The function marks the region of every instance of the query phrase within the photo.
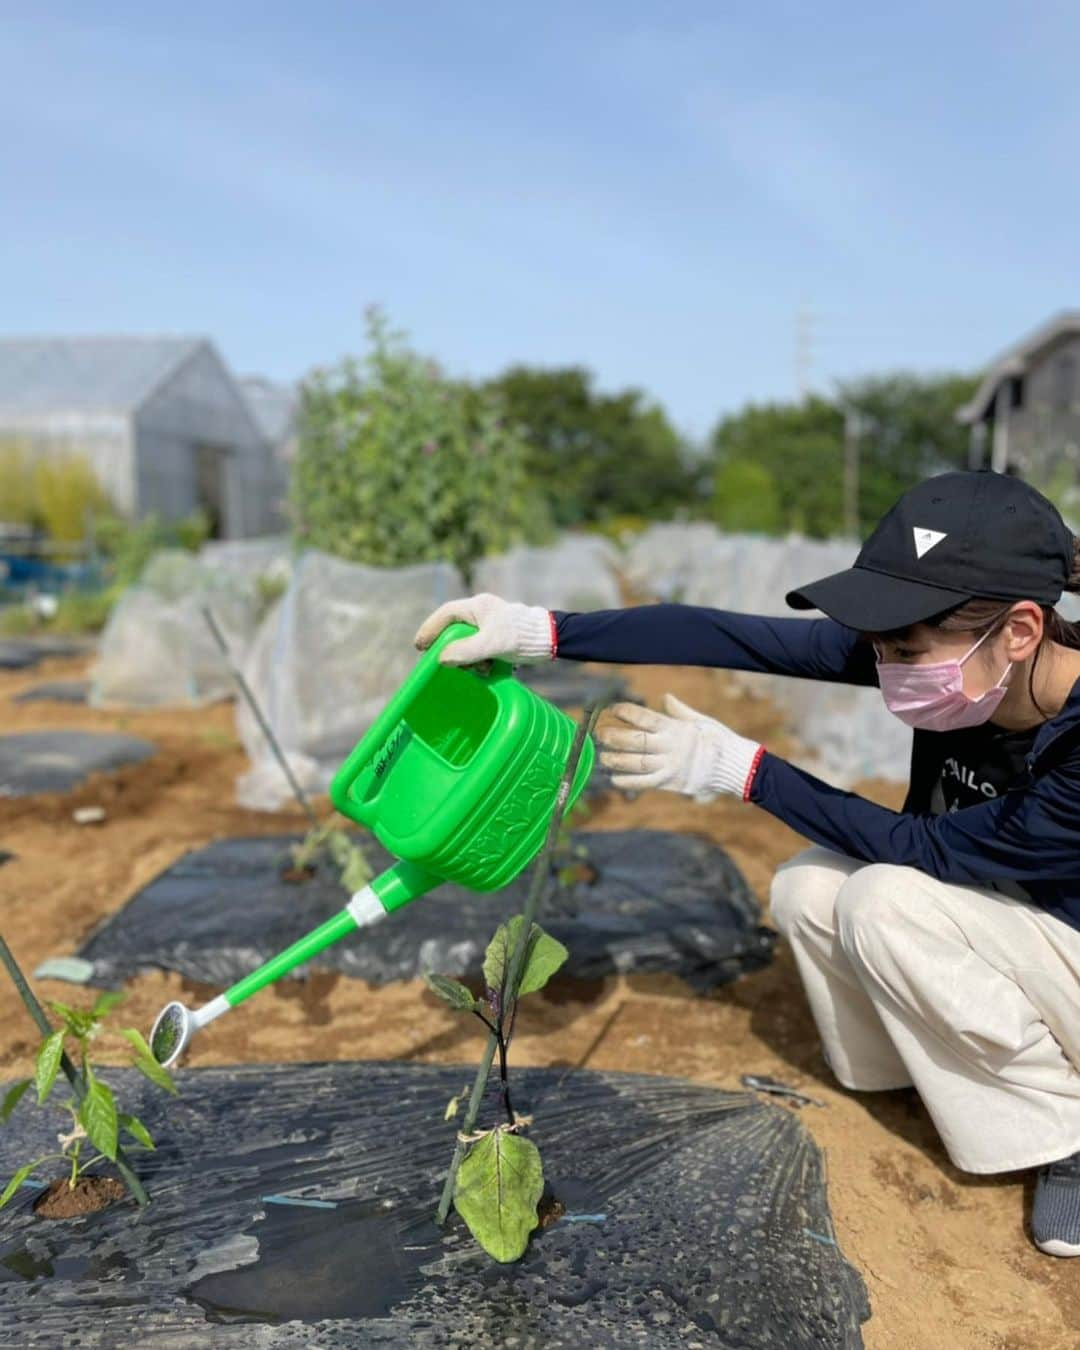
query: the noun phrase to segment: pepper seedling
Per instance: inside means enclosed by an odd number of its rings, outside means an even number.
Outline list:
[[[135,1141],[132,1147],[151,1150],[156,1146],[146,1126],[135,1115],[119,1110],[113,1091],[96,1076],[90,1046],[104,1034],[123,1038],[128,1044],[132,1064],[157,1087],[175,1095],[178,1090],[169,1072],[157,1063],[139,1030],[131,1027],[114,1030],[104,1026],[105,1017],[124,999],[121,993],[104,992],[87,1011],[57,1001],[46,1004],[63,1025],[43,1037],[38,1048],[34,1077],[21,1080],[8,1089],[0,1106],[0,1122],[5,1122],[34,1086],[37,1106],[69,1112],[72,1129],[58,1133],[59,1151],[44,1154],[18,1168],[0,1194],[0,1209],[9,1202],[29,1176],[46,1162],[61,1161],[69,1168],[68,1185],[72,1190],[87,1168],[106,1159],[115,1163],[121,1134]],[[73,1042],[77,1047],[79,1091],[62,1103],[51,1098],[66,1044]],[[98,1151],[91,1157],[83,1153],[87,1144]]]

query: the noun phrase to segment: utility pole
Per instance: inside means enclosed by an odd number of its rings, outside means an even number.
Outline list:
[[[847,407],[844,414],[843,512],[845,533],[850,538],[859,538],[859,462],[860,438],[863,428],[861,415],[853,408]]]
[[[798,398],[801,403],[805,403],[809,396],[813,361],[813,313],[809,306],[801,304],[796,311],[795,322],[795,379]]]

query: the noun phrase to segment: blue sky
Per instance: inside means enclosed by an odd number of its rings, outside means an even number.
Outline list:
[[[361,347],[364,305],[379,301],[416,344],[458,374],[488,375],[513,362],[589,365],[603,388],[642,385],[693,435],[749,399],[790,398],[796,390],[795,326],[800,305],[812,314],[814,386],[868,370],[975,368],[1058,309],[1079,306],[1080,9],[1064,4],[667,3],[359,3],[13,4],[0,2],[0,296],[0,332],[207,332],[234,368],[288,379]]]

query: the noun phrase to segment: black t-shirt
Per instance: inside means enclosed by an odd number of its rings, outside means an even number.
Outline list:
[[[1038,726],[1018,731],[1005,729],[988,721],[978,726],[952,732],[939,733],[945,741],[941,771],[931,790],[930,811],[934,814],[951,812],[998,797],[1026,778],[1025,759],[1039,730]]]
[[[1017,731],[1003,728],[988,722],[958,731],[933,734],[932,739],[942,738],[941,748],[944,752],[940,771],[931,788],[929,810],[933,815],[949,813],[996,798],[1028,778],[1026,759],[1040,726]],[[983,885],[1018,900],[1030,899],[1021,885],[1011,879]]]

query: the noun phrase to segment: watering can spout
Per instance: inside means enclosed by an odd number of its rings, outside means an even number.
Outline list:
[[[441,878],[406,860],[401,860],[353,895],[345,908],[360,930],[378,922],[389,914],[416,899],[442,883]]]
[[[385,914],[391,913],[423,895],[443,883],[442,878],[412,862],[402,858],[357,894],[374,893]]]
[[[156,1060],[166,1066],[176,1062],[196,1031],[301,963],[312,958],[328,946],[358,929],[365,929],[440,884],[443,879],[405,860],[400,860],[351,897],[345,908],[287,949],[241,980],[202,1008],[193,1012],[177,1002],[170,1003],[159,1016],[151,1033],[150,1044]]]
[[[448,880],[482,893],[503,887],[521,872],[542,846],[574,735],[574,724],[565,714],[513,679],[510,665],[498,662],[484,675],[442,666],[438,658],[443,645],[477,631],[471,625],[451,624],[432,645],[334,777],[330,795],[340,812],[368,827],[397,861],[355,894],[341,910],[195,1013],[174,1002],[161,1012],[151,1035],[151,1048],[159,1063],[173,1064],[199,1028],[339,940],[367,928]],[[586,739],[569,796],[571,803],[583,789],[595,757],[592,743]]]

